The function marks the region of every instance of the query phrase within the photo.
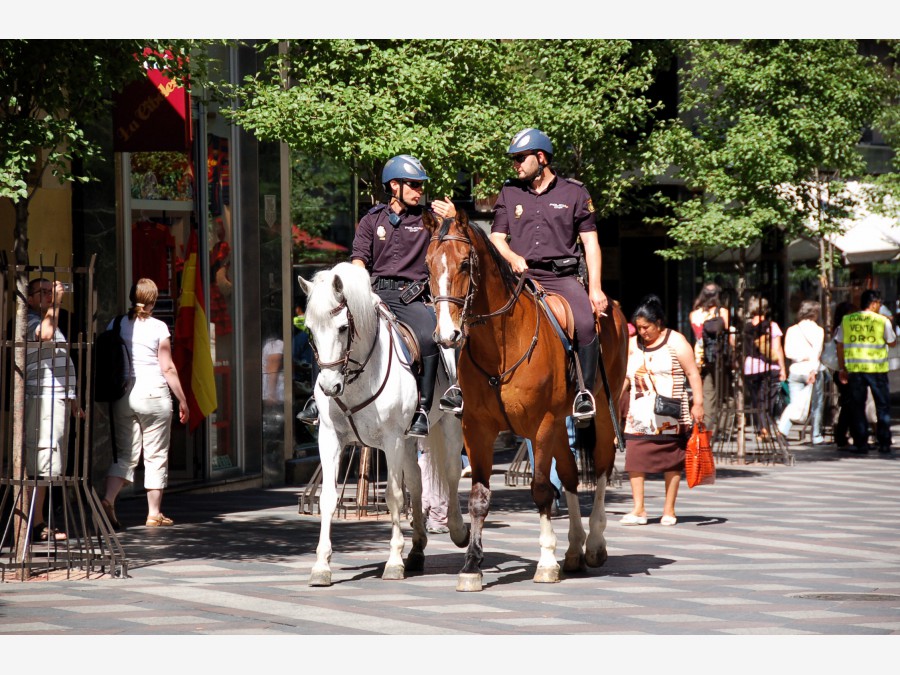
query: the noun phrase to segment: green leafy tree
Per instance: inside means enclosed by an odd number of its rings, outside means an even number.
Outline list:
[[[430,190],[435,195],[452,195],[461,174],[474,178],[477,198],[494,194],[511,174],[505,151],[514,132],[532,125],[545,130],[555,142],[555,161],[562,171],[584,180],[600,209],[617,208],[628,185],[638,183],[642,172],[643,143],[650,133],[656,106],[646,95],[657,63],[653,49],[626,41],[492,40],[301,40],[265,46],[270,54],[262,71],[234,88],[219,85],[218,92],[241,101],[230,117],[263,140],[282,141],[311,158],[329,157],[347,167],[367,184],[375,197],[380,189],[379,172],[385,159],[408,152],[422,158],[432,178]]]
[[[677,244],[662,254],[669,258],[684,258],[718,246],[745,249],[776,228],[793,237],[808,234],[807,223],[815,215],[820,235],[837,230],[852,204],[836,197],[840,189],[833,189],[830,201],[823,202],[822,181],[847,179],[865,174],[866,164],[858,147],[864,128],[872,126],[891,94],[892,84],[885,68],[875,58],[861,55],[855,40],[745,40],[741,41],[692,41],[681,44],[685,64],[680,74],[682,79],[681,122],[672,126],[662,145],[693,195],[685,200],[664,199],[672,214],[662,219]]]

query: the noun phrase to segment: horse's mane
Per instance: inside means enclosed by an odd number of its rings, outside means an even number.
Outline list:
[[[342,301],[334,291],[334,277],[340,277],[343,288],[341,293],[353,318],[356,331],[361,336],[371,336],[377,325],[377,314],[375,309],[378,299],[371,289],[371,278],[366,269],[348,262],[340,262],[330,269],[318,272],[312,279],[313,287],[309,295],[306,314],[307,322],[313,326],[322,325],[332,320],[331,311]]]

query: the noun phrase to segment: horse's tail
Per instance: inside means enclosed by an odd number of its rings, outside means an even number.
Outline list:
[[[594,422],[582,428],[575,427],[575,443],[576,447],[579,451],[584,462],[584,470],[588,476],[593,476],[596,468],[595,462],[594,451],[597,440],[596,428]]]

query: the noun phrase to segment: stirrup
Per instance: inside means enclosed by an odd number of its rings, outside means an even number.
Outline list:
[[[586,389],[577,393],[573,402],[572,416],[576,427],[583,428],[589,425],[591,420],[595,417],[596,411],[595,399],[591,392]],[[578,411],[577,408],[586,399],[590,405],[590,410]]]
[[[312,426],[318,426],[319,422],[317,406],[314,397],[310,397],[302,410],[297,414],[296,418],[303,423]],[[315,408],[315,415],[312,414],[312,408]]]
[[[413,437],[420,437],[424,438],[428,436],[430,429],[430,424],[428,418],[428,414],[423,408],[418,408],[414,414],[409,428],[407,429],[406,434]],[[413,429],[417,418],[420,414],[424,417],[425,423],[425,427],[424,431],[420,429]]]
[[[449,412],[458,416],[462,414],[463,404],[462,392],[458,384],[453,384],[446,390],[444,394],[439,400],[439,409],[445,412]]]

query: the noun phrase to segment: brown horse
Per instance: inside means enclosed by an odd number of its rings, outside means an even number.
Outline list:
[[[457,591],[482,590],[482,530],[490,505],[493,444],[499,432],[507,429],[533,442],[535,467],[530,491],[540,514],[540,554],[534,582],[558,582],[560,567],[555,558],[556,538],[550,517],[554,491],[549,479],[552,458],[565,489],[569,520],[568,546],[563,571],[572,572],[602,565],[607,558],[605,537],[605,490],[615,460],[615,431],[600,376],[594,393],[597,412],[594,423],[577,434],[592,461],[597,481],[587,538],[583,527],[577,493],[578,473],[575,457],[569,447],[566,419],[571,413],[576,388],[568,376],[567,356],[564,345],[538,303],[536,295],[511,268],[478,226],[471,225],[462,211],[455,220],[446,219],[441,226],[429,215],[423,220],[432,235],[426,259],[437,318],[435,340],[443,346],[461,347],[457,377],[464,396],[462,423],[465,447],[472,469],[472,486],[468,506],[471,523],[470,539],[464,565],[458,577]],[[627,353],[627,323],[617,303],[610,303],[610,315],[600,319],[603,362],[615,404],[624,383]]]

